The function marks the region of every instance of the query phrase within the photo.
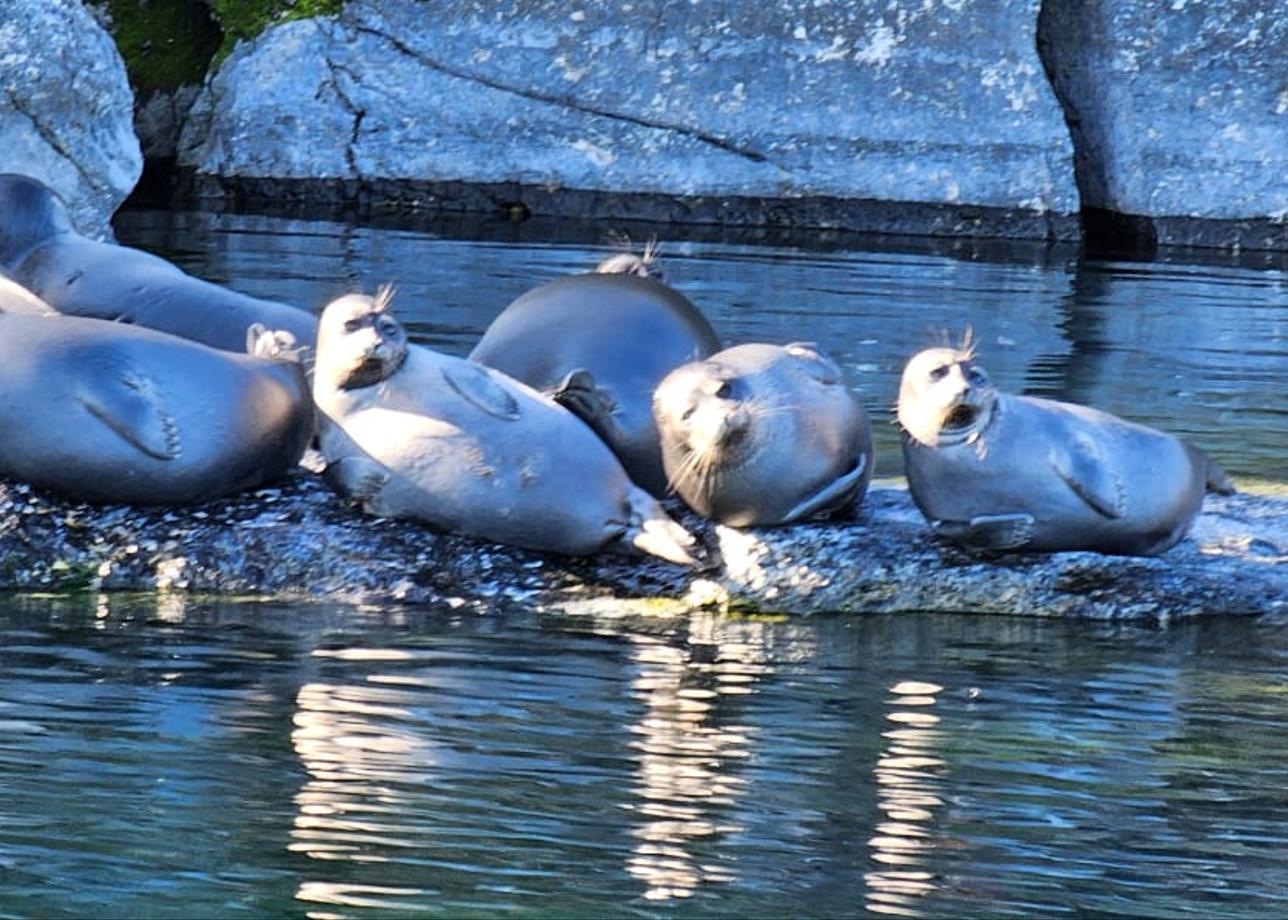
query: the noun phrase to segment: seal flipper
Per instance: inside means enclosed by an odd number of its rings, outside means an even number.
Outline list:
[[[596,385],[593,375],[585,368],[577,368],[570,372],[557,384],[546,392],[552,399],[581,419],[609,443],[616,443],[612,435],[619,430],[612,416],[617,403],[610,393]]]
[[[492,372],[482,366],[470,361],[454,361],[443,366],[441,372],[444,379],[454,391],[472,405],[492,416],[505,420],[518,420],[521,416],[520,405],[514,396],[492,376]]]
[[[86,409],[126,441],[142,452],[159,460],[174,460],[180,456],[182,443],[179,431],[174,419],[164,405],[152,380],[130,367],[99,368],[99,373],[90,372],[84,379],[77,396]]]
[[[1067,451],[1053,453],[1050,458],[1051,466],[1063,481],[1089,506],[1100,515],[1113,519],[1121,517],[1125,509],[1122,483],[1112,471],[1107,468],[1094,445],[1081,437],[1074,436]]]
[[[1012,550],[1021,548],[1031,541],[1035,518],[1027,513],[1012,513],[974,517],[968,521],[936,520],[930,521],[933,532],[955,542],[971,547],[988,550]]]
[[[381,492],[391,479],[389,472],[379,463],[367,457],[350,455],[328,463],[322,475],[329,486],[339,493],[360,502],[363,506],[378,516],[393,516],[380,511]]]
[[[690,552],[697,542],[691,534],[668,516],[654,498],[642,489],[631,486],[628,505],[629,517],[617,540],[621,548],[632,547],[639,551],[681,565],[696,567],[697,563]]]
[[[1205,492],[1223,495],[1230,495],[1237,494],[1237,489],[1219,464],[1208,455],[1205,451],[1185,442],[1185,447],[1192,460],[1204,473]]]
[[[812,518],[830,518],[838,515],[852,506],[860,489],[863,487],[867,470],[867,456],[861,455],[856,465],[849,471],[828,483],[790,509],[780,522],[785,524]]]

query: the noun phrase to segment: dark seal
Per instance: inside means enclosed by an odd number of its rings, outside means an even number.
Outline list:
[[[633,480],[656,496],[665,495],[667,482],[652,404],[653,390],[672,369],[720,350],[719,339],[708,321],[686,297],[660,281],[637,274],[639,259],[615,260],[629,263],[629,269],[613,265],[602,271],[558,279],[526,292],[506,307],[491,324],[469,358],[501,371],[549,395],[585,421],[614,451]]]

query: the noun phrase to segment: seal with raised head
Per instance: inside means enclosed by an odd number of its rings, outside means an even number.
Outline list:
[[[542,391],[581,418],[610,446],[634,481],[658,497],[666,493],[666,480],[651,403],[654,388],[673,367],[711,355],[721,346],[709,322],[687,298],[657,279],[650,252],[643,258],[623,253],[606,259],[596,272],[560,278],[528,291],[507,306],[491,324],[469,357]]]
[[[1150,555],[1163,552],[1184,538],[1201,506],[1205,491],[1232,492],[1234,487],[1207,454],[1173,436],[1093,408],[997,391],[969,348],[936,347],[913,356],[903,373],[896,415],[904,431],[903,450],[911,496],[936,533],[966,547],[995,551],[1048,551],[1085,550],[1124,555]]]
[[[54,192],[36,179],[16,174],[0,174],[0,272],[22,285],[64,315],[98,318],[148,327],[228,351],[242,352],[249,327],[254,323],[290,333],[302,347],[311,347],[316,336],[316,317],[301,308],[251,297],[194,277],[164,259],[141,250],[89,239],[75,231],[64,205]]]
[[[864,496],[871,474],[873,451],[870,425],[865,412],[846,386],[839,367],[810,344],[796,343],[784,347],[767,344],[743,344],[673,370],[656,389],[653,402],[666,472],[674,491],[697,513],[732,526],[775,525],[845,514]]]
[[[590,554],[602,548],[631,547],[680,564],[692,564],[693,537],[665,514],[654,498],[632,484],[616,458],[588,427],[544,395],[487,367],[408,343],[404,329],[387,311],[390,295],[387,288],[375,297],[348,295],[329,303],[321,317],[313,385],[328,479],[339,492],[357,499],[368,512],[379,516],[415,518],[449,531],[532,549],[574,555]]]
[[[97,502],[157,505],[193,503],[227,495],[268,482],[299,462],[312,434],[313,414],[306,381],[298,360],[273,360],[229,353],[151,330],[87,318],[2,313],[0,321],[0,474],[69,496]],[[278,353],[282,337],[256,328],[248,334],[251,349]]]

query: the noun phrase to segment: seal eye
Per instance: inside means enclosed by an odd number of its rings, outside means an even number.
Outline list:
[[[363,318],[352,318],[345,321],[344,328],[347,333],[352,333],[358,331],[363,325]]]
[[[976,383],[984,383],[987,379],[986,374],[981,370],[972,366],[968,372],[968,377],[971,382]]]
[[[717,398],[724,399],[730,399],[733,395],[733,387],[730,381],[724,381],[714,394]]]
[[[399,330],[398,324],[392,319],[388,317],[382,317],[379,321],[379,330],[382,335],[388,338],[392,338],[396,336]]]
[[[694,414],[696,410],[696,406],[690,404],[681,415],[681,421],[688,421]]]
[[[939,381],[944,379],[947,375],[949,371],[949,367],[946,365],[938,365],[929,372],[929,376],[932,381]]]

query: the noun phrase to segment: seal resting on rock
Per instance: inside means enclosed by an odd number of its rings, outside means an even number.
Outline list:
[[[328,463],[327,478],[339,492],[359,500],[368,512],[380,516],[417,518],[446,530],[531,549],[576,555],[592,553],[604,547],[631,547],[680,564],[692,564],[693,537],[667,516],[651,496],[632,484],[612,452],[572,414],[531,388],[478,364],[409,344],[404,329],[387,311],[391,293],[385,288],[375,298],[350,294],[328,304],[321,317],[313,387],[319,415],[321,449]]]
[[[0,174],[0,270],[63,314],[109,320],[145,326],[228,351],[241,352],[245,347],[248,328],[254,323],[290,333],[301,346],[311,347],[317,334],[314,315],[291,306],[250,297],[188,275],[172,263],[144,251],[89,239],[74,230],[62,200],[39,180],[16,174]]]
[[[1000,393],[990,384],[984,371],[975,363],[973,350],[939,347],[923,351],[909,360],[902,377],[897,413],[904,432],[903,450],[912,498],[937,534],[970,548],[995,551],[1089,550],[1108,554],[1149,555],[1164,552],[1185,537],[1208,490],[1229,494],[1235,490],[1218,467],[1201,451],[1168,434],[1080,405]]]
[[[707,320],[687,298],[657,279],[651,251],[641,257],[622,252],[605,260],[595,272],[557,279],[524,293],[498,314],[469,357],[542,391],[586,422],[612,449],[634,481],[658,497],[665,494],[667,485],[651,402],[654,389],[668,372],[682,364],[705,357],[720,349],[719,339]]]
[[[55,492],[95,502],[159,505],[193,503],[227,495],[268,482],[298,463],[312,434],[313,416],[306,379],[298,362],[227,353],[151,330],[87,318],[6,313],[0,317],[0,474]],[[255,328],[249,335],[252,349],[279,353],[281,336]]]
[[[652,399],[666,473],[675,491],[698,513],[732,526],[773,525],[833,516],[851,509],[864,494],[871,475],[873,451],[870,425],[866,414],[845,385],[840,369],[811,345],[798,343],[783,347],[766,344],[743,344],[673,370],[659,385]]]

